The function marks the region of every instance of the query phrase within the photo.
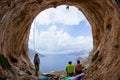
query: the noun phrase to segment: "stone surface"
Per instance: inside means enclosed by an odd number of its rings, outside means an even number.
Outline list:
[[[32,66],[30,60],[28,56],[28,42],[30,30],[30,26],[33,20],[37,14],[46,9],[52,7],[56,7],[60,5],[64,5],[64,4],[76,6],[78,9],[82,11],[90,23],[92,27],[93,39],[94,47],[93,52],[93,60],[89,67],[87,71],[87,76],[83,79],[86,80],[119,80],[120,78],[120,29],[120,1],[118,0],[43,0],[43,2],[38,2],[38,0],[0,0],[0,54],[3,54],[9,61],[11,65],[14,65],[20,68],[23,67],[24,69],[31,68]],[[5,75],[4,71],[1,67],[0,70],[1,75]]]

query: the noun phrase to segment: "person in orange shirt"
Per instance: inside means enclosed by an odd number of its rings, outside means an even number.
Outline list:
[[[78,59],[76,66],[75,64],[75,72],[77,76],[79,74],[82,73],[82,67],[83,69],[82,65]]]

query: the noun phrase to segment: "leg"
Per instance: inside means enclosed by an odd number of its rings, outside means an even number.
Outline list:
[[[39,64],[35,63],[35,75],[38,76],[39,66]]]

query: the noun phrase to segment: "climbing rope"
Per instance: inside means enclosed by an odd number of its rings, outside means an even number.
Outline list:
[[[35,27],[36,17],[34,21],[33,32],[33,42],[34,52],[36,50],[35,43]]]
[[[67,4],[67,0],[65,0],[66,10],[69,10],[69,5]]]

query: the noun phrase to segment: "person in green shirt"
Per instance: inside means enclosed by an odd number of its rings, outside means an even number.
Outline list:
[[[67,76],[73,76],[74,74],[74,66],[71,61],[69,61],[67,66],[66,67]]]

